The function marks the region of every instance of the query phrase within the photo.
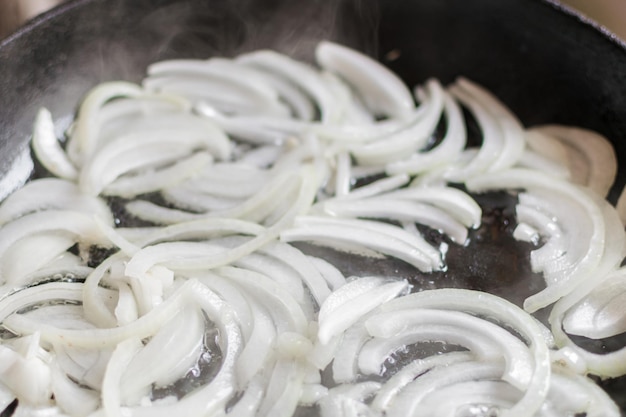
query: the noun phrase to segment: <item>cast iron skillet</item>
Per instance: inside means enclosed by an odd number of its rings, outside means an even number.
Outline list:
[[[32,161],[27,147],[34,114],[40,106],[47,106],[56,118],[68,124],[81,96],[97,82],[116,79],[136,81],[141,78],[148,63],[165,58],[231,55],[255,49],[271,47],[301,59],[311,59],[314,45],[321,39],[331,39],[359,49],[379,58],[412,85],[434,76],[447,83],[459,75],[467,76],[492,90],[528,125],[547,123],[571,124],[596,130],[612,140],[619,158],[621,174],[610,196],[613,202],[626,181],[626,47],[613,36],[550,0],[149,0],[74,0],[36,20],[0,44],[0,199],[31,174]],[[625,378],[602,383],[626,409]]]

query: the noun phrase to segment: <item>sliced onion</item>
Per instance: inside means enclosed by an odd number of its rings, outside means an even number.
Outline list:
[[[334,192],[337,197],[341,197],[347,195],[350,191],[351,185],[350,170],[351,166],[350,155],[346,152],[342,152],[337,155],[336,162],[337,167],[335,171],[335,187]]]
[[[363,346],[370,337],[362,321],[355,323],[344,332],[342,336],[331,340],[331,343],[335,341],[335,346],[332,346],[333,359],[332,368],[333,380],[337,383],[348,383],[356,380],[357,374],[357,364],[358,354]]]
[[[443,166],[455,160],[465,147],[467,138],[467,134],[461,110],[459,106],[456,102],[445,90],[443,93],[444,107],[444,113],[447,123],[447,129],[444,137],[439,144],[433,149],[427,151],[423,151],[412,155],[408,158],[399,158],[399,160],[388,163],[385,170],[389,174],[395,174],[404,173],[417,174]]]
[[[208,121],[194,116],[182,114],[173,114],[156,117],[150,129],[134,130],[118,137],[104,145],[95,155],[86,162],[79,179],[79,184],[83,192],[94,195],[98,194],[109,184],[120,176],[129,172],[148,168],[155,164],[165,164],[188,153],[198,147],[202,147],[219,159],[227,158],[231,152],[229,140],[224,133]]]
[[[55,134],[52,116],[48,109],[42,108],[38,113],[35,121],[32,142],[32,147],[37,158],[44,167],[53,174],[60,178],[71,180],[77,179],[78,173],[76,168],[66,155],[59,142]]]
[[[556,138],[565,144],[569,148],[568,161],[576,161],[572,154],[577,153],[582,159],[586,161],[586,167],[588,174],[583,183],[603,197],[607,194],[613,183],[617,172],[617,159],[614,148],[608,139],[597,133],[586,129],[557,125],[547,125],[533,128],[533,130],[545,135],[551,136]],[[569,169],[573,172],[581,171],[583,168],[579,166],[573,166]]]
[[[264,369],[273,361],[272,351],[276,346],[277,328],[266,308],[251,297],[248,297],[253,317],[253,328],[248,340],[239,357],[235,366],[237,381],[243,386],[253,383],[256,377],[262,374]]]
[[[476,228],[481,224],[482,210],[473,198],[469,195],[461,190],[449,187],[426,187],[412,186],[410,187],[401,189],[385,194],[385,197],[412,200],[418,202],[430,204],[446,211],[467,227]]]
[[[425,90],[426,99],[421,105],[426,108],[421,118],[416,121],[412,124],[401,130],[378,140],[359,146],[355,146],[351,147],[351,153],[359,163],[363,165],[380,164],[386,164],[405,157],[415,152],[424,147],[434,131],[441,116],[444,103],[443,89],[437,81],[430,79],[426,84]]]
[[[258,302],[265,306],[272,317],[279,332],[292,331],[305,334],[308,321],[301,307],[296,300],[272,279],[262,274],[251,271],[233,267],[222,267],[216,270],[217,274],[236,282],[248,292],[252,294]]]
[[[310,260],[311,258],[307,256],[299,250],[290,245],[278,243],[268,245],[258,251],[264,253],[282,261],[284,263],[289,266],[300,275],[302,282],[305,283],[317,304],[321,305],[330,294],[328,286],[325,282],[324,278],[320,272]]]
[[[147,271],[150,267],[158,262],[175,269],[191,269],[212,268],[230,263],[258,249],[274,239],[289,225],[298,214],[307,210],[311,205],[313,197],[318,185],[316,176],[312,171],[311,167],[305,167],[301,173],[299,180],[300,184],[299,194],[287,212],[271,226],[262,233],[245,243],[227,251],[220,251],[207,254],[202,252],[202,247],[189,243],[180,244],[176,243],[167,243],[146,248],[136,254],[127,266],[127,274],[134,276],[139,276]],[[186,251],[193,250],[191,255]],[[178,252],[171,252],[175,248]]]
[[[546,405],[542,411],[548,416],[558,417],[566,414],[584,413],[590,417],[610,416],[614,417],[621,416],[617,406],[605,391],[604,391],[592,380],[584,376],[570,372],[557,366],[553,366],[553,372],[551,378],[551,384]]]
[[[110,82],[101,84],[92,89],[84,99],[80,107],[78,117],[67,145],[67,151],[70,158],[75,165],[79,167],[83,164],[85,157],[90,156],[97,144],[97,131],[99,127],[98,120],[98,111],[105,103],[114,98],[119,97],[136,97],[140,95],[141,91],[140,87],[134,84],[125,82]]]
[[[293,83],[313,97],[321,113],[321,119],[323,123],[335,123],[340,119],[342,110],[335,105],[334,97],[330,92],[327,86],[316,71],[311,67],[304,63],[296,61],[286,56],[273,51],[266,50],[253,52],[242,55],[236,58],[236,61],[255,67],[278,74]]]
[[[248,384],[238,400],[230,409],[227,414],[228,416],[235,417],[255,417],[259,406],[264,395],[264,387],[265,381],[259,376]]]
[[[112,354],[105,373],[101,393],[103,410],[108,415],[113,415],[122,416],[122,396],[121,383],[122,377],[128,365],[142,346],[141,340],[135,337],[131,337],[119,343],[116,347]]]
[[[425,400],[428,396],[442,388],[470,381],[490,380],[498,378],[502,372],[502,367],[496,362],[471,362],[462,362],[446,367],[438,367],[431,370],[427,373],[411,382],[396,396],[387,411],[386,415],[391,416],[397,416],[414,415],[420,408],[421,402]],[[524,415],[528,415],[531,410],[524,410]],[[504,415],[512,414],[509,408],[507,413],[501,413]]]
[[[287,142],[292,135],[300,132],[303,126],[291,126],[290,124],[277,122],[272,127],[262,126],[260,122],[253,120],[244,116],[228,116],[222,113],[207,103],[202,101],[196,104],[194,108],[197,114],[210,120],[230,136],[247,143],[259,145],[281,145]],[[282,125],[289,125],[288,127]]]
[[[29,344],[26,352],[15,351],[4,345],[0,345],[0,383],[6,386],[14,392],[19,402],[36,406],[44,406],[50,404],[51,390],[51,371],[49,367],[41,357],[35,353],[39,349],[39,336],[36,334],[24,341]]]
[[[570,176],[569,170],[565,167],[543,155],[527,148],[518,162],[517,166],[524,168],[528,168],[546,173],[547,174],[560,179],[568,180]],[[528,140],[528,132],[526,137]]]
[[[473,314],[490,316],[519,333],[529,345],[534,361],[534,367],[529,384],[523,396],[518,403],[508,411],[511,415],[526,415],[539,409],[544,400],[548,390],[550,371],[548,346],[552,343],[551,339],[546,340],[546,330],[529,315],[514,305],[498,297],[485,293],[475,292],[468,290],[442,289],[412,294],[392,300],[381,307],[381,311],[393,311],[411,307],[428,308],[452,309],[469,312]]]
[[[136,351],[132,359],[127,363],[119,381],[121,395],[125,404],[137,403],[140,398],[140,394],[150,389],[153,383],[157,386],[166,386],[183,377],[190,367],[196,363],[200,356],[204,334],[204,321],[199,311],[192,308],[187,308],[171,319],[153,336],[147,344]],[[167,355],[162,354],[167,351]]]
[[[361,277],[350,282],[331,294],[321,306],[318,317],[319,324],[318,337],[322,344],[326,344],[335,336],[344,331],[366,314],[383,303],[397,296],[408,289],[408,285],[405,281],[393,282],[377,277]]]
[[[69,415],[75,415],[80,417],[89,415],[99,407],[100,403],[100,399],[96,391],[91,390],[81,387],[70,379],[56,363],[52,363],[51,366],[52,375],[51,384],[55,402],[61,410]],[[3,404],[0,404],[1,409]]]
[[[512,167],[522,155],[525,148],[525,143],[523,133],[523,129],[520,122],[510,110],[495,96],[485,88],[465,78],[461,77],[457,79],[456,85],[466,92],[492,115],[495,119],[502,133],[504,141],[504,145],[501,153],[489,168],[489,172],[496,172],[500,170]]]
[[[626,299],[626,270],[620,269],[602,279],[601,285],[596,286],[594,290],[566,313],[563,323],[565,331],[571,334],[597,339],[609,337],[626,332],[626,315],[623,311],[624,300]]]
[[[359,357],[359,368],[366,373],[379,373],[381,364],[392,351],[385,351],[389,348],[395,350],[404,345],[427,341],[441,341],[468,348],[478,360],[488,360],[497,361],[499,357],[504,357],[506,361],[505,373],[503,379],[523,390],[528,384],[532,375],[533,361],[528,348],[524,343],[507,331],[488,321],[459,312],[423,309],[408,309],[374,315],[366,320],[365,325],[369,333],[376,338],[364,345]],[[438,333],[444,337],[448,336],[444,339],[435,339],[431,336]],[[409,339],[412,343],[398,343]]]
[[[380,384],[375,382],[370,381],[356,384],[346,385],[331,388],[326,396],[320,402],[321,415],[328,417],[347,417],[369,416],[374,415],[364,402],[380,388]]]
[[[475,415],[504,414],[504,410],[510,407],[518,401],[521,395],[520,391],[502,381],[480,380],[459,383],[441,388],[424,398],[419,405],[419,410],[427,415],[442,416],[460,414]]]
[[[374,181],[366,185],[355,188],[347,195],[342,198],[344,199],[352,199],[372,197],[387,192],[395,190],[407,184],[410,179],[406,174],[401,174],[395,176],[389,177]]]
[[[260,405],[257,414],[259,416],[274,416],[287,417],[293,415],[301,395],[304,376],[304,368],[299,362],[295,361],[278,360],[272,370],[269,382],[266,388],[265,396]]]
[[[372,402],[372,408],[381,412],[387,410],[401,391],[403,389],[416,378],[429,371],[435,368],[452,366],[456,364],[469,362],[474,359],[471,353],[467,352],[451,352],[439,355],[435,355],[422,359],[417,359],[411,362],[391,377],[388,381],[384,383]]]
[[[505,139],[497,120],[495,116],[488,111],[480,101],[469,92],[465,90],[457,84],[450,87],[449,92],[458,100],[472,112],[482,132],[482,142],[475,157],[464,167],[457,171],[447,175],[451,180],[459,182],[478,174],[489,171],[501,155],[504,155]]]
[[[459,222],[441,209],[428,205],[400,199],[390,199],[383,197],[378,198],[362,199],[354,201],[327,201],[323,203],[324,210],[331,215],[342,217],[374,218],[413,222],[428,226],[434,229],[443,231],[455,242],[462,244],[467,240],[467,229]]]
[[[301,406],[316,407],[324,414],[386,416],[422,413],[556,416],[561,414],[616,415],[617,406],[582,373],[610,377],[625,374],[626,348],[601,356],[576,346],[567,332],[604,338],[626,331],[620,302],[623,294],[621,262],[626,253],[626,235],[617,211],[600,198],[609,188],[616,171],[604,138],[579,143],[569,137],[591,134],[581,129],[541,127],[525,131],[514,115],[490,92],[462,78],[444,92],[436,80],[415,88],[416,104],[401,80],[366,55],[323,41],[315,53],[322,70],[273,51],[252,52],[233,59],[166,61],[153,65],[143,87],[123,82],[106,83],[93,89],[83,102],[65,150],[56,136],[50,112],[40,111],[34,131],[34,151],[56,179],[34,180],[0,205],[0,320],[4,338],[0,351],[0,403],[19,397],[16,415],[168,416],[177,415],[290,416]],[[434,290],[405,295],[412,285],[389,277],[345,277],[336,265],[308,256],[287,242],[303,241],[368,256],[373,263],[390,255],[423,271],[443,270],[448,245],[430,246],[418,230],[416,222],[441,230],[460,243],[481,223],[481,208],[468,193],[447,184],[463,183],[470,192],[498,189],[520,194],[514,237],[532,242],[531,266],[544,274],[547,288],[525,300],[528,312],[554,304],[550,317],[553,335],[528,314],[496,296],[465,290]],[[123,203],[132,221],[148,220],[166,227],[115,228],[116,219],[99,194],[133,197],[148,193],[146,201],[110,199],[113,208]],[[402,354],[434,340],[469,349],[415,360]],[[473,114],[483,134],[483,146],[466,149],[466,124],[457,99]],[[207,381],[183,394],[173,389],[200,368],[210,374]],[[569,174],[579,181],[568,154],[584,164],[581,182],[593,185],[595,194],[565,181]],[[438,145],[430,148],[443,114],[448,129]],[[207,338],[216,338],[219,355],[203,354]],[[94,249],[109,257],[92,256]],[[595,166],[608,157],[606,167]]]
[[[189,281],[183,285],[165,301],[147,314],[130,324],[114,328],[99,328],[86,331],[82,330],[61,329],[18,314],[13,314],[5,319],[4,326],[20,334],[30,334],[40,331],[43,341],[63,345],[70,345],[91,348],[112,346],[132,336],[143,337],[151,336],[159,329],[162,322],[172,314],[180,311],[186,298],[197,289],[199,284],[194,281]]]
[[[430,271],[439,269],[443,267],[440,253],[426,242],[422,237],[411,234],[398,227],[378,222],[352,219],[338,219],[318,217],[304,217],[297,219],[296,228],[286,230],[281,233],[281,240],[285,242],[302,241],[312,241],[332,245],[336,242],[359,246],[385,254],[402,260],[423,271]]]
[[[263,78],[254,70],[225,59],[212,59],[207,61],[193,60],[178,60],[162,61],[151,65],[148,69],[149,76],[143,81],[143,86],[150,90],[174,92],[189,97],[201,97],[211,102],[227,105],[227,109],[237,111],[245,110],[257,113],[284,116],[288,114],[287,108],[278,101],[278,95],[276,91],[268,87]]]
[[[597,204],[595,199],[574,185],[553,179],[542,174],[522,169],[513,169],[499,173],[497,176],[485,175],[471,179],[466,184],[471,191],[481,191],[489,189],[508,188],[546,189],[554,194],[563,196],[566,200],[570,199],[582,207],[591,225],[589,241],[585,241],[586,249],[585,255],[577,260],[573,273],[539,293],[528,298],[525,302],[525,308],[531,312],[556,301],[563,296],[568,287],[575,286],[585,279],[587,274],[600,264],[605,249],[606,233],[606,220],[601,208]],[[623,247],[618,249],[623,251]]]
[[[344,275],[337,268],[327,261],[321,258],[314,257],[308,256],[309,259],[322,276],[326,281],[328,283],[328,287],[333,291],[346,284],[346,279]]]
[[[213,158],[208,153],[202,152],[198,152],[186,158],[184,158],[170,166],[160,169],[154,171],[150,169],[145,172],[135,175],[117,179],[106,186],[103,190],[103,194],[108,195],[114,195],[129,198],[141,194],[159,191],[159,190],[173,186],[198,173],[201,169],[210,164]]]
[[[324,68],[341,76],[354,87],[374,113],[402,119],[408,117],[414,105],[410,92],[402,81],[394,74],[378,62],[367,56],[356,51],[334,43],[324,41],[319,43],[315,51],[317,62]]]
[[[68,233],[55,231],[51,231],[23,237],[6,250],[0,259],[0,274],[5,281],[5,285],[10,285],[17,286],[29,284],[29,279],[33,273],[48,264],[75,244],[75,237]]]
[[[113,224],[113,216],[107,204],[99,198],[81,194],[76,184],[65,180],[53,178],[43,178],[31,181],[4,200],[0,206],[0,225],[36,211],[56,209],[72,210],[94,215],[102,219],[108,224]]]

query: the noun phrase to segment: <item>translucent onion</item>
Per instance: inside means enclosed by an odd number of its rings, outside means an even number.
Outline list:
[[[626,294],[626,271],[622,268],[603,278],[601,283],[575,306],[568,311],[563,321],[564,328],[569,334],[585,336],[589,338],[599,339],[613,336],[626,332],[626,314],[622,311]]]
[[[173,186],[198,173],[206,166],[211,163],[213,159],[211,155],[205,152],[197,152],[188,157],[183,158],[171,165],[160,169],[155,170],[149,169],[136,175],[119,178],[106,186],[103,190],[103,194],[108,195],[113,195],[128,198],[147,193],[154,192]]]
[[[334,417],[342,417],[346,416],[355,417],[366,415],[372,415],[372,412],[365,403],[367,399],[376,393],[380,387],[380,383],[371,381],[354,384],[346,384],[331,388],[328,393],[320,402],[320,409],[323,416]]]
[[[385,194],[384,197],[411,200],[418,202],[430,204],[447,212],[467,227],[476,228],[481,224],[482,210],[473,198],[468,194],[458,189],[450,187],[426,187],[412,186],[410,187],[401,189]]]
[[[383,193],[395,190],[409,183],[410,179],[406,174],[402,174],[380,179],[359,187],[353,188],[350,193],[342,197],[342,199],[348,199],[352,200],[354,199],[371,197],[379,195]]]
[[[319,327],[317,336],[322,344],[326,344],[335,336],[344,331],[370,311],[387,301],[397,296],[408,289],[408,283],[404,281],[389,282],[381,277],[361,277],[350,282],[331,294],[321,306],[318,316]]]
[[[402,260],[423,271],[440,270],[443,266],[440,253],[426,242],[421,236],[411,234],[396,226],[366,220],[350,219],[340,219],[308,216],[299,218],[296,223],[296,228],[283,231],[281,235],[281,240],[286,242],[299,241],[310,241],[333,244],[334,242],[351,244],[364,247]]]
[[[119,380],[120,390],[124,403],[129,404],[138,403],[142,395],[148,394],[152,384],[163,387],[168,385],[183,377],[192,366],[197,362],[201,352],[205,330],[205,324],[200,312],[193,308],[187,308],[168,321],[147,343],[134,353],[133,357],[127,364]],[[163,352],[168,352],[164,357]]]
[[[0,275],[5,281],[5,285],[11,285],[16,286],[29,284],[29,278],[32,274],[58,257],[75,244],[75,237],[68,233],[53,231],[51,232],[46,232],[24,237],[16,242],[9,248],[5,252],[0,259]]]
[[[97,409],[100,404],[100,399],[95,391],[81,387],[70,379],[58,365],[57,363],[51,363],[52,376],[51,381],[52,392],[54,396],[55,402],[64,413],[81,417],[89,415]],[[0,410],[4,406],[0,404]]]
[[[569,171],[576,172],[585,169],[588,173],[583,183],[603,197],[607,195],[615,179],[617,171],[617,158],[613,146],[608,139],[598,133],[585,129],[574,127],[558,125],[548,125],[535,127],[532,129],[541,134],[554,137],[566,145],[569,151],[568,156],[568,161],[576,161],[572,154],[576,152],[586,165],[584,168],[579,165],[572,166]]]
[[[402,119],[409,116],[414,104],[410,92],[402,81],[397,76],[375,60],[361,53],[338,44],[322,40],[318,45],[315,52],[316,60],[322,67],[341,76],[353,86],[373,113]]]
[[[567,287],[575,286],[583,280],[600,262],[604,253],[606,237],[606,221],[601,208],[597,204],[595,199],[574,185],[551,178],[539,173],[522,169],[513,169],[499,173],[497,176],[491,175],[485,175],[473,178],[466,182],[467,187],[472,191],[483,191],[489,189],[515,188],[536,189],[546,189],[554,194],[563,196],[564,200],[571,199],[582,207],[591,225],[590,230],[590,239],[585,241],[586,251],[585,255],[576,260],[576,265],[573,270],[567,277],[552,285],[541,292],[530,297],[525,302],[525,309],[531,312],[555,302],[567,292]]]
[[[148,77],[143,80],[143,85],[147,90],[178,93],[189,98],[199,98],[220,106],[225,106],[224,109],[231,112],[251,112],[270,115],[287,116],[289,111],[278,99],[278,95],[276,91],[270,88],[262,77],[254,70],[225,59],[212,59],[207,61],[181,60],[163,61],[153,64],[148,69]]]
[[[445,90],[443,93],[444,107],[444,113],[447,124],[447,129],[445,135],[437,146],[431,150],[419,152],[410,156],[409,158],[399,158],[399,160],[388,163],[386,167],[386,172],[391,175],[401,173],[419,174],[419,173],[431,170],[436,167],[443,166],[455,160],[465,147],[467,138],[467,134],[461,110],[459,106],[456,102]]]
[[[335,123],[340,119],[343,109],[337,107],[334,98],[325,82],[321,78],[318,72],[312,67],[302,62],[296,61],[286,56],[273,51],[266,50],[248,53],[237,57],[236,61],[277,74],[295,84],[313,98],[320,111],[322,123]]]
[[[582,375],[576,374],[569,371],[558,366],[553,366],[553,372],[551,376],[551,384],[546,404],[542,410],[542,416],[551,417],[561,416],[565,414],[585,413],[589,417],[598,417],[602,416],[613,417],[621,416],[617,406],[609,396],[592,380]]]
[[[443,90],[438,81],[432,80],[428,80],[425,87],[425,99],[422,105],[426,107],[422,117],[404,129],[373,142],[358,146],[351,147],[351,153],[359,163],[363,165],[380,164],[385,164],[405,157],[406,155],[411,154],[424,147],[435,129],[440,118],[444,103]]]
[[[77,120],[71,134],[67,146],[67,151],[70,158],[75,165],[81,166],[85,157],[91,154],[96,145],[96,137],[99,126],[97,122],[98,118],[98,111],[105,103],[114,98],[119,97],[135,97],[140,95],[141,91],[140,87],[134,84],[125,82],[111,82],[101,84],[92,89],[84,99],[80,107]]]
[[[79,178],[79,184],[82,191],[88,194],[97,195],[109,184],[122,175],[133,171],[148,168],[155,164],[167,164],[199,147],[207,150],[218,159],[224,159],[230,155],[231,145],[224,133],[207,120],[194,116],[176,113],[169,115],[161,115],[155,119],[150,129],[133,130],[110,141],[100,148],[97,154],[87,160]]]
[[[496,362],[463,362],[445,367],[438,367],[433,369],[406,385],[403,390],[399,392],[387,410],[386,416],[396,416],[415,415],[421,408],[421,403],[431,394],[447,387],[456,385],[462,383],[496,379],[501,375],[502,369],[500,365]],[[498,410],[500,414],[504,416],[513,414],[510,409],[506,410]],[[524,410],[524,415],[528,415],[531,410]],[[457,413],[461,410],[456,409]]]
[[[456,364],[469,362],[474,359],[471,353],[467,352],[452,352],[443,354],[430,356],[422,359],[417,359],[409,363],[386,381],[373,399],[371,407],[376,410],[381,411],[387,410],[393,402],[398,394],[410,383],[418,377],[431,370],[441,367],[445,367],[452,366]]]
[[[525,147],[525,142],[523,133],[523,129],[520,122],[512,112],[493,94],[483,87],[463,77],[457,79],[456,84],[460,89],[466,92],[481,106],[487,110],[494,118],[502,132],[504,143],[501,153],[489,168],[489,172],[495,172],[499,170],[508,168],[514,165],[523,154]]]
[[[480,380],[476,381],[463,382],[441,388],[428,396],[420,403],[419,408],[420,412],[424,412],[428,415],[435,416],[451,416],[466,413],[469,415],[497,413],[501,410],[511,407],[519,398],[521,394],[518,390],[502,381]]]
[[[353,201],[327,201],[323,203],[324,210],[331,215],[343,217],[373,218],[395,220],[403,222],[409,221],[428,226],[433,229],[440,230],[457,243],[464,244],[467,238],[467,230],[464,225],[442,210],[432,206],[411,201],[379,197],[368,199],[361,199]]]
[[[42,340],[54,344],[79,346],[86,348],[92,348],[112,346],[132,336],[136,336],[141,338],[153,335],[160,327],[164,320],[182,309],[183,304],[190,293],[198,290],[199,284],[194,281],[189,281],[184,284],[165,301],[148,313],[137,320],[124,326],[112,328],[99,328],[86,331],[82,330],[63,329],[43,323],[38,320],[34,320],[19,314],[14,314],[4,319],[4,326],[20,334],[32,334],[40,331]]]
[[[42,108],[38,113],[35,121],[32,142],[32,147],[37,158],[44,167],[53,174],[60,178],[71,180],[77,179],[78,173],[76,168],[70,160],[65,152],[62,148],[56,136],[52,116],[48,109]]]
[[[469,312],[479,315],[486,315],[495,319],[518,332],[528,344],[534,360],[534,365],[531,378],[527,388],[519,402],[506,413],[510,415],[526,415],[539,409],[547,394],[550,372],[548,346],[552,344],[552,339],[547,339],[546,331],[540,324],[518,307],[498,297],[485,293],[453,289],[442,289],[412,294],[392,300],[381,307],[381,311],[393,311],[412,307],[427,308],[452,309]]]
[[[461,312],[423,309],[406,309],[390,313],[376,314],[365,321],[366,330],[375,338],[364,345],[359,357],[359,368],[366,373],[378,373],[383,360],[394,351],[387,349],[427,341],[440,341],[468,348],[478,360],[497,360],[505,358],[506,367],[503,379],[521,389],[527,387],[532,374],[533,360],[526,345],[516,337],[501,327],[490,322]],[[432,338],[438,333],[445,338],[439,339]],[[405,340],[411,340],[410,344]]]
[[[4,224],[27,214],[42,210],[50,210],[55,209],[72,210],[94,215],[99,217],[108,224],[113,224],[113,217],[110,209],[102,199],[82,194],[75,183],[61,179],[53,178],[42,178],[31,181],[5,199],[0,206],[0,224]]]

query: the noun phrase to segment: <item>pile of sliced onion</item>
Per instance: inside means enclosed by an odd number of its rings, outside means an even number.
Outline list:
[[[6,198],[0,206],[0,412],[37,416],[288,416],[305,414],[326,416],[557,416],[562,415],[619,416],[619,408],[588,376],[614,377],[626,374],[626,347],[602,356],[575,345],[570,334],[600,339],[626,332],[626,271],[620,266],[626,253],[624,225],[626,197],[620,199],[619,211],[604,200],[616,174],[616,157],[608,140],[588,130],[557,125],[527,128],[488,90],[462,77],[447,87],[433,78],[411,91],[393,72],[364,54],[328,41],[317,45],[315,66],[266,49],[230,58],[154,62],[141,85],[115,81],[96,86],[83,100],[65,143],[56,137],[53,115],[43,108],[35,120],[32,148],[45,173]],[[401,265],[422,276],[446,270],[449,245],[472,251],[472,230],[481,226],[482,209],[471,194],[504,190],[517,197],[514,238],[535,246],[529,254],[532,270],[544,276],[546,288],[527,298],[521,308],[497,296],[467,289],[426,290],[396,274],[367,272],[368,265]],[[479,127],[482,144],[469,147],[465,109]],[[550,307],[550,323],[540,323],[531,313]],[[347,269],[339,260],[345,257],[365,265]]]

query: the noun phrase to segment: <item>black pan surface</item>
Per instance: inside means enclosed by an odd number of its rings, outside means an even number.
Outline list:
[[[321,39],[331,39],[366,52],[380,59],[412,86],[434,76],[447,83],[462,74],[489,88],[517,114],[525,125],[548,123],[570,124],[596,130],[612,140],[619,158],[620,172],[610,197],[614,201],[626,182],[626,46],[612,35],[558,4],[546,0],[247,0],[77,0],[69,2],[34,21],[0,44],[0,199],[31,174],[32,161],[27,147],[35,112],[42,106],[48,107],[56,118],[68,124],[82,95],[98,82],[117,79],[139,81],[150,62],[175,57],[204,58],[215,55],[232,55],[259,48],[272,48],[301,59],[311,59],[314,45]],[[625,410],[626,404],[626,384],[624,378],[603,382]]]

